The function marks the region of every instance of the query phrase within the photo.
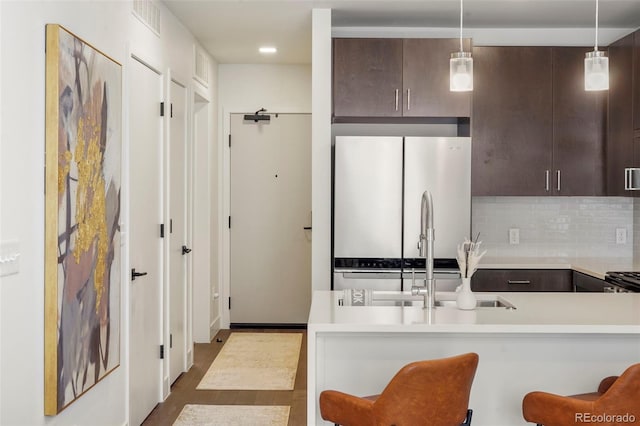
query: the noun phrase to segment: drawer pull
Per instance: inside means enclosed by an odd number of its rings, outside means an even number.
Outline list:
[[[525,285],[527,285],[531,284],[530,280],[508,280],[508,284]]]

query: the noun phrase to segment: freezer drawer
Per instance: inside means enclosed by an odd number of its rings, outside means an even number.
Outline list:
[[[435,258],[456,258],[456,245],[462,243],[465,237],[470,237],[471,209],[471,198],[470,194],[471,180],[470,174],[471,166],[471,138],[437,137],[406,137],[404,144],[404,258],[419,258],[417,246],[420,232],[420,211],[422,194],[426,189],[431,192],[433,199],[433,211],[435,236],[434,253]]]
[[[354,271],[347,270],[343,271],[334,271],[334,290],[355,289],[385,290],[388,291],[401,291],[401,273],[399,270],[395,271]]]
[[[334,213],[334,257],[369,258],[402,258],[402,150],[403,142],[401,137],[336,137],[335,148]]]

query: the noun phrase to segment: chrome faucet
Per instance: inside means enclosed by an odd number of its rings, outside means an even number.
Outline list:
[[[435,283],[433,267],[434,259],[434,238],[433,215],[433,206],[432,195],[427,189],[422,195],[421,204],[421,229],[418,243],[419,255],[425,258],[425,279],[424,286],[412,286],[412,295],[424,295],[424,308],[433,308],[435,305]]]

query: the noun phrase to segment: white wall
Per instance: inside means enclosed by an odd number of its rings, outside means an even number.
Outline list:
[[[131,2],[117,1],[91,2],[65,1],[3,1],[0,20],[1,82],[0,197],[0,241],[19,240],[21,250],[19,274],[0,278],[0,424],[33,426],[42,424],[121,425],[128,421],[128,307],[128,259],[123,259],[120,367],[57,416],[44,418],[44,343],[43,315],[44,301],[44,167],[45,23],[59,23],[123,64],[123,82],[126,77],[129,51],[134,53],[165,72],[172,68],[171,74],[181,79],[191,87],[192,56],[194,39],[162,5],[162,37],[155,35],[131,14]],[[123,225],[126,232],[128,220],[128,200],[123,199]],[[123,135],[123,152],[128,153],[128,139],[126,131]],[[125,90],[123,116],[127,116],[128,94]],[[123,166],[123,186],[128,184],[128,170]],[[213,100],[214,81],[206,91]],[[129,242],[123,232],[123,240]]]
[[[211,211],[211,239],[210,243],[211,251],[211,256],[210,261],[212,266],[211,275],[209,279],[211,283],[211,294],[215,296],[210,301],[210,312],[209,316],[210,332],[210,338],[213,338],[217,330],[221,328],[220,317],[220,305],[221,271],[219,250],[221,238],[219,223],[222,222],[220,211],[220,198],[222,181],[220,178],[221,171],[219,165],[219,140],[218,136],[219,130],[218,114],[220,102],[217,91],[218,75],[218,66],[216,62],[211,69],[212,85],[216,91],[216,97],[213,102],[210,109],[210,119],[212,123],[209,130],[210,134],[209,153],[209,170],[211,182],[211,197],[210,201]]]
[[[307,65],[232,64],[220,64],[218,68],[218,77],[220,114],[226,114],[236,112],[253,112],[263,107],[269,111],[278,112],[311,112],[311,67]]]
[[[312,224],[313,230],[312,253],[312,290],[330,290],[332,268],[331,259],[331,152],[332,72],[331,9],[314,9],[312,13],[312,50],[313,84],[312,94],[313,102],[312,131],[312,202],[313,216]]]
[[[218,249],[220,265],[220,278],[223,284],[221,290],[221,327],[228,327],[229,321],[228,299],[229,295],[229,232],[226,220],[229,214],[229,175],[229,158],[228,137],[230,130],[230,113],[254,112],[261,108],[266,108],[268,112],[297,113],[311,113],[311,66],[304,65],[220,64],[218,68],[218,126],[218,147],[219,187],[222,191],[219,195],[219,215],[225,219],[219,221],[218,230],[221,237]]]

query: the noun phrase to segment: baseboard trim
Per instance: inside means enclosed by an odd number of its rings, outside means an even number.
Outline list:
[[[245,323],[230,323],[230,329],[307,329],[307,323]]]
[[[215,336],[220,329],[221,327],[220,325],[221,317],[218,315],[215,320],[210,323],[210,333],[209,340],[211,341]]]

